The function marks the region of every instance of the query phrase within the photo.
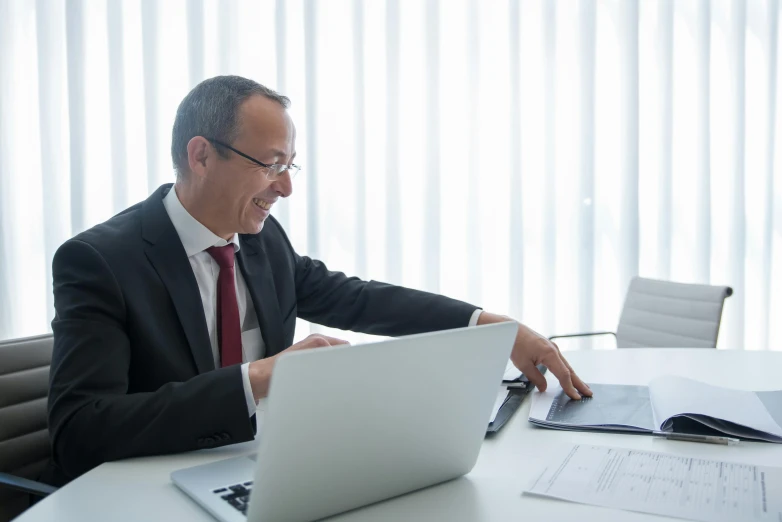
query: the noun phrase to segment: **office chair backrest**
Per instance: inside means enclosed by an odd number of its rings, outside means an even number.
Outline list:
[[[53,344],[52,334],[0,342],[0,471],[31,479],[37,479],[50,454],[50,445],[47,424],[47,402],[49,371]],[[29,496],[7,488],[0,488],[0,520],[7,520],[24,510],[29,504]]]
[[[732,294],[731,287],[679,283],[634,277],[630,284],[616,334],[618,348],[649,347],[693,347],[716,348],[717,340],[723,307],[725,298]]]

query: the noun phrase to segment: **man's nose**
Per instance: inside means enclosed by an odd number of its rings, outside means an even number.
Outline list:
[[[279,174],[274,182],[273,187],[281,197],[289,197],[292,193],[293,189],[292,184],[292,179],[289,170],[286,170]]]

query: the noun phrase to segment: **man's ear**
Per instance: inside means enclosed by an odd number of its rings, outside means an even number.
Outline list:
[[[213,151],[210,146],[209,142],[204,137],[198,136],[194,136],[188,143],[187,147],[188,159],[188,163],[190,171],[197,176],[200,177],[205,173],[206,169],[207,161],[210,155]]]

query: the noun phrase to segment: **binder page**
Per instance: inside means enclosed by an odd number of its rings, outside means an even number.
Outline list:
[[[536,389],[532,394],[532,404],[530,409],[529,418],[530,420],[535,419],[542,420],[546,419],[551,408],[552,403],[563,390],[558,383],[549,382],[545,392]]]
[[[766,409],[777,424],[777,425],[782,426],[782,390],[777,390],[775,391],[757,391],[755,393],[764,405]]]
[[[763,521],[778,522],[782,517],[782,473],[782,469],[620,448],[585,445],[575,445],[558,452],[544,471],[524,493],[592,505],[707,522]]]
[[[782,428],[775,422],[762,402],[755,392],[718,387],[683,377],[673,376],[662,376],[652,380],[649,385],[651,400],[654,412],[655,421],[661,424],[675,415],[688,414],[704,415],[742,425],[757,430],[782,437]]]

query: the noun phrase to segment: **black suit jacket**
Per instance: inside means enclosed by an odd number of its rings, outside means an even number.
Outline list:
[[[215,369],[199,290],[187,256],[162,202],[171,185],[163,185],[146,200],[61,245],[53,259],[53,284],[56,315],[53,321],[54,349],[51,370],[48,417],[54,461],[42,478],[58,485],[104,462],[129,457],[187,451],[252,440],[255,426],[248,415],[239,365]],[[328,270],[324,264],[296,253],[278,222],[270,216],[260,234],[240,236],[239,264],[251,295],[269,357],[292,345],[296,317],[340,329],[394,336],[466,326],[476,307],[441,296],[372,281],[367,282]]]

